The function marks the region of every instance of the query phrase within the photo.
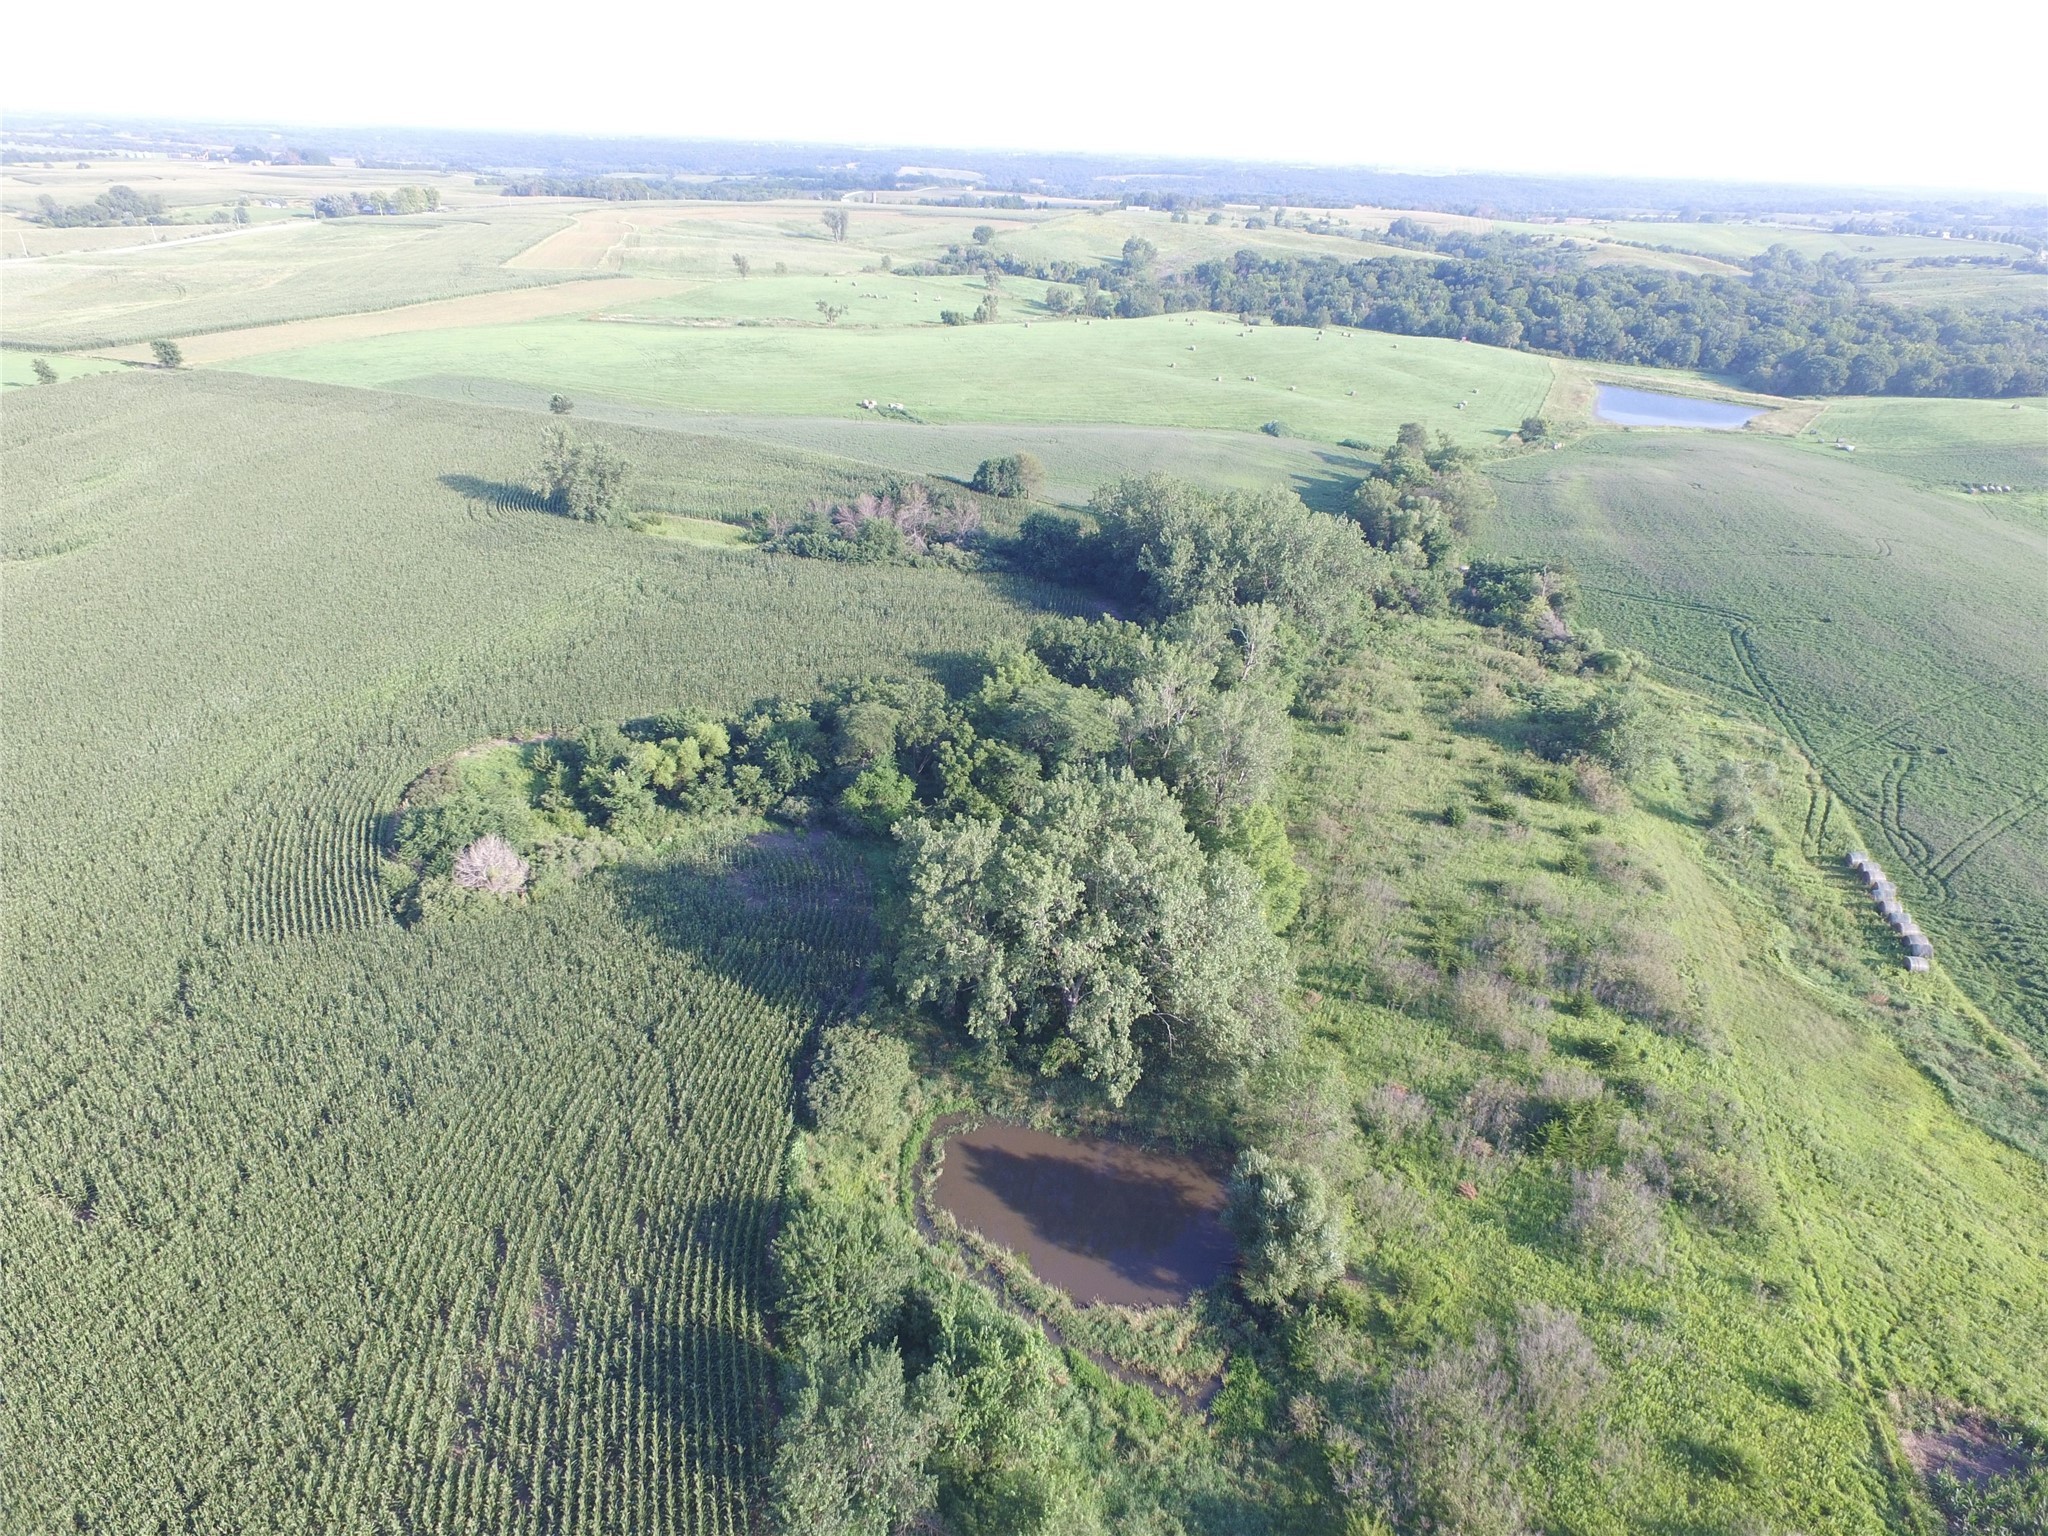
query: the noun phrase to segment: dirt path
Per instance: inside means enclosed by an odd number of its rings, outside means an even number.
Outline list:
[[[205,365],[328,343],[397,334],[507,323],[594,311],[640,300],[670,296],[698,285],[689,281],[653,278],[586,278],[549,285],[520,288],[361,313],[327,317],[184,337],[179,343],[188,364]],[[140,344],[107,349],[89,354],[121,361],[146,362],[152,355],[148,346]]]

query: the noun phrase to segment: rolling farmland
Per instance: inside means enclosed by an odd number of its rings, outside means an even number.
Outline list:
[[[487,216],[457,213],[279,223],[213,238],[168,242],[155,249],[50,256],[8,264],[4,316],[9,345],[85,349],[395,306],[550,281],[548,274],[508,269],[505,260],[565,222],[560,209],[546,206],[490,210]]]
[[[2048,436],[2039,404],[1857,402],[1830,406],[1816,430],[1823,441],[1847,433],[1858,445],[1853,459],[1814,440],[1657,433],[1601,434],[1572,449],[1499,467],[1501,510],[1491,541],[1504,552],[1566,558],[1581,576],[1592,620],[1673,675],[1782,727],[1818,764],[1829,792],[1849,807],[1955,969],[1996,1016],[2019,1027],[2037,1050],[2048,1046],[2048,924],[2048,779],[2042,772],[2048,632],[2040,621],[2048,585],[2048,526],[2041,519]],[[2015,484],[2012,496],[1964,496],[1964,479]],[[1822,796],[1809,832],[1817,837],[1827,811]]]
[[[11,1360],[0,1501],[33,1528],[416,1529],[738,1531],[756,1489],[767,1390],[759,1272],[796,1042],[843,1005],[871,947],[862,872],[826,846],[732,829],[663,861],[613,870],[505,922],[404,932],[387,917],[376,870],[383,817],[422,768],[473,740],[678,705],[726,709],[825,677],[955,654],[1024,624],[1024,612],[986,586],[945,572],[837,568],[574,524],[520,508],[502,488],[530,472],[537,434],[531,417],[210,374],[126,373],[19,393],[7,410],[9,640],[5,915],[8,1019],[34,1022],[36,1049],[0,1055],[0,1123],[9,1279],[0,1335]],[[853,466],[769,447],[610,428],[641,463],[648,505],[735,511],[760,498],[859,483]]]

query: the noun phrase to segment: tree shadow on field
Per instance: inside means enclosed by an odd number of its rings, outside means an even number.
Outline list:
[[[1319,474],[1296,470],[1289,477],[1296,494],[1311,510],[1339,517],[1348,516],[1358,486],[1371,466],[1372,460],[1349,451],[1318,449],[1314,455],[1328,470]]]
[[[499,509],[513,509],[533,511],[547,510],[539,493],[529,486],[457,473],[449,473],[437,477],[440,484],[471,501]]]
[[[768,1004],[814,1018],[853,1014],[864,1004],[880,943],[870,879],[858,849],[846,838],[804,827],[763,832],[724,847],[685,854],[667,862],[630,864],[610,870],[606,876],[628,919],[665,946],[687,954],[706,969],[739,984]]]

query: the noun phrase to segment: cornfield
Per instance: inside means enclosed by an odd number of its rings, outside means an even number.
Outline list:
[[[10,1364],[0,1411],[0,1505],[23,1530],[727,1532],[749,1527],[770,1400],[761,1282],[795,1049],[817,1020],[848,1008],[872,945],[861,873],[823,840],[719,832],[689,854],[600,872],[564,895],[406,932],[393,924],[378,872],[393,806],[422,768],[478,739],[688,706],[723,711],[837,676],[947,657],[1025,628],[1027,611],[982,583],[946,571],[863,568],[688,546],[533,512],[513,489],[534,455],[531,417],[219,376],[120,374],[9,402],[6,731],[0,746],[7,1036],[0,1054],[0,1347]],[[715,515],[856,482],[852,465],[715,439],[620,432],[649,495]]]

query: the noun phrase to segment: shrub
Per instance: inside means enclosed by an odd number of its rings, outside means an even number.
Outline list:
[[[1513,1483],[1518,1464],[1511,1434],[1511,1387],[1496,1336],[1484,1331],[1470,1345],[1447,1348],[1428,1363],[1409,1366],[1397,1375],[1388,1393],[1384,1419],[1393,1454],[1388,1480],[1392,1505],[1403,1527],[1453,1536],[1517,1536],[1525,1530],[1521,1499]]]
[[[772,1250],[784,1338],[799,1352],[849,1353],[877,1335],[896,1313],[911,1282],[914,1263],[909,1236],[894,1210],[868,1203],[847,1206],[806,1203],[798,1207],[776,1238]]]
[[[1261,1305],[1278,1305],[1320,1290],[1343,1273],[1345,1259],[1340,1220],[1320,1172],[1306,1166],[1284,1162],[1251,1149],[1241,1156],[1233,1175],[1225,1219],[1240,1246],[1240,1284],[1247,1298]]]
[[[151,349],[158,366],[169,369],[175,369],[183,366],[182,350],[174,340],[160,339],[151,342]]]
[[[1398,1141],[1427,1127],[1433,1115],[1429,1102],[1422,1094],[1391,1081],[1370,1090],[1360,1102],[1359,1116],[1367,1126],[1389,1141]]]
[[[1545,419],[1539,416],[1530,416],[1523,419],[1520,429],[1520,435],[1525,441],[1534,442],[1546,438],[1549,434],[1549,426]]]
[[[769,1479],[776,1529],[813,1536],[882,1536],[909,1528],[935,1501],[938,1486],[925,1468],[942,1422],[906,1390],[901,1356],[893,1348],[866,1350],[850,1362],[829,1364],[799,1392],[782,1424]]]
[[[1575,1314],[1540,1303],[1531,1303],[1519,1309],[1515,1337],[1515,1356],[1518,1397],[1524,1414],[1536,1432],[1555,1435],[1569,1430],[1581,1419],[1609,1376]]]
[[[1696,1212],[1710,1226],[1734,1232],[1756,1232],[1769,1220],[1773,1199],[1767,1182],[1752,1164],[1731,1155],[1683,1145],[1674,1156],[1672,1195]]]
[[[1269,420],[1261,425],[1259,429],[1262,433],[1277,438],[1285,438],[1292,435],[1290,427],[1284,422],[1279,420]]]
[[[1042,489],[1044,480],[1043,466],[1035,456],[1026,451],[1013,454],[985,459],[978,466],[971,482],[972,489],[981,493],[1007,499],[1036,497]]]
[[[875,1144],[884,1140],[899,1126],[904,1094],[912,1079],[908,1047],[900,1040],[849,1024],[827,1028],[803,1092],[803,1105],[812,1126],[820,1132],[847,1134]]]
[[[508,899],[524,890],[530,873],[529,865],[504,838],[495,833],[488,833],[463,848],[452,861],[451,874],[455,883],[469,890]]]
[[[1570,1207],[1564,1219],[1564,1229],[1583,1256],[1597,1259],[1604,1271],[1629,1268],[1660,1271],[1665,1258],[1665,1239],[1660,1219],[1660,1201],[1637,1174],[1615,1174],[1603,1168],[1573,1173]]]

